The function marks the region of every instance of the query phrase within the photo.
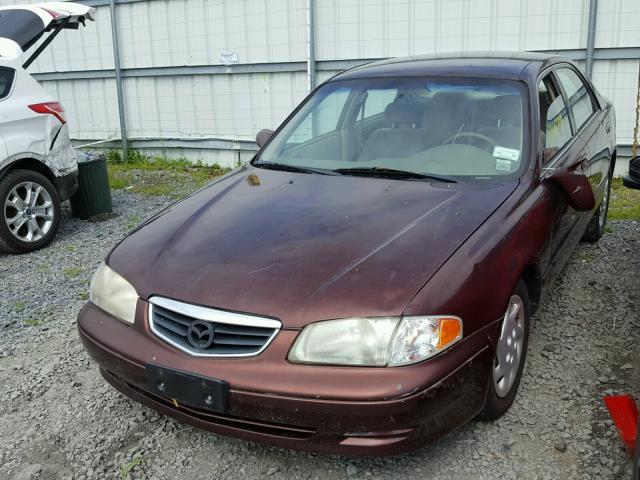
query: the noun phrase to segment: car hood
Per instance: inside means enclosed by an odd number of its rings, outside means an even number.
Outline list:
[[[279,318],[286,327],[299,327],[316,320],[357,316],[400,315],[407,304],[425,283],[452,254],[514,190],[518,180],[498,185],[447,184],[345,176],[330,176],[272,171],[248,167],[234,172],[168,208],[129,236],[114,249],[107,261],[112,268],[130,281],[142,299],[157,295],[206,306]]]

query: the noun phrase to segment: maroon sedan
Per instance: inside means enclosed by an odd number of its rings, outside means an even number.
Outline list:
[[[215,432],[290,448],[355,455],[397,454],[423,445],[477,417],[494,419],[506,412],[515,399],[525,359],[530,319],[580,238],[595,242],[603,235],[615,154],[615,111],[573,64],[564,58],[524,53],[441,58],[415,57],[382,61],[340,73],[316,89],[273,134],[263,130],[258,138],[262,148],[250,162],[157,214],[116,246],[95,274],[90,299],[78,318],[79,335],[107,381],[129,397],[178,420]]]

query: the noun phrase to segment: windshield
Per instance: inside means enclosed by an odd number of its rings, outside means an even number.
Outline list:
[[[524,105],[522,85],[514,81],[471,78],[418,78],[366,79],[330,82],[319,89],[287,123],[263,150],[255,165],[266,162],[335,172],[396,170],[470,181],[497,178],[518,173],[522,162]]]

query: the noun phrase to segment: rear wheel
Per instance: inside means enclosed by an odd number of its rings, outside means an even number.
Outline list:
[[[527,287],[521,279],[511,296],[503,319],[499,338],[496,345],[496,350],[490,374],[489,385],[484,409],[480,417],[489,420],[494,420],[505,414],[514,401],[520,381],[525,361],[528,342],[529,325],[531,306]]]
[[[599,207],[595,212],[588,225],[582,238],[584,241],[591,242],[596,242],[604,235],[609,205],[611,182],[611,174],[609,174],[606,179],[605,190],[604,195]]]
[[[0,181],[0,248],[10,252],[19,253],[25,253],[39,249],[49,244],[55,235],[59,225],[60,215],[60,201],[56,190],[52,183],[40,173],[28,170],[14,170],[9,172]]]

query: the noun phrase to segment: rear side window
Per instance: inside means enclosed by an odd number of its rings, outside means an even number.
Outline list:
[[[561,148],[570,140],[572,135],[568,112],[564,100],[555,84],[550,76],[546,76],[539,84],[538,89],[540,108],[540,118],[541,124],[540,128],[544,135],[544,162],[550,160],[560,148]]]
[[[556,75],[566,94],[575,124],[575,131],[579,130],[586,122],[594,112],[594,105],[589,91],[582,79],[572,70],[568,68],[561,68],[556,71]]]
[[[11,69],[0,68],[0,99],[6,98],[11,90],[15,75],[15,71]]]

